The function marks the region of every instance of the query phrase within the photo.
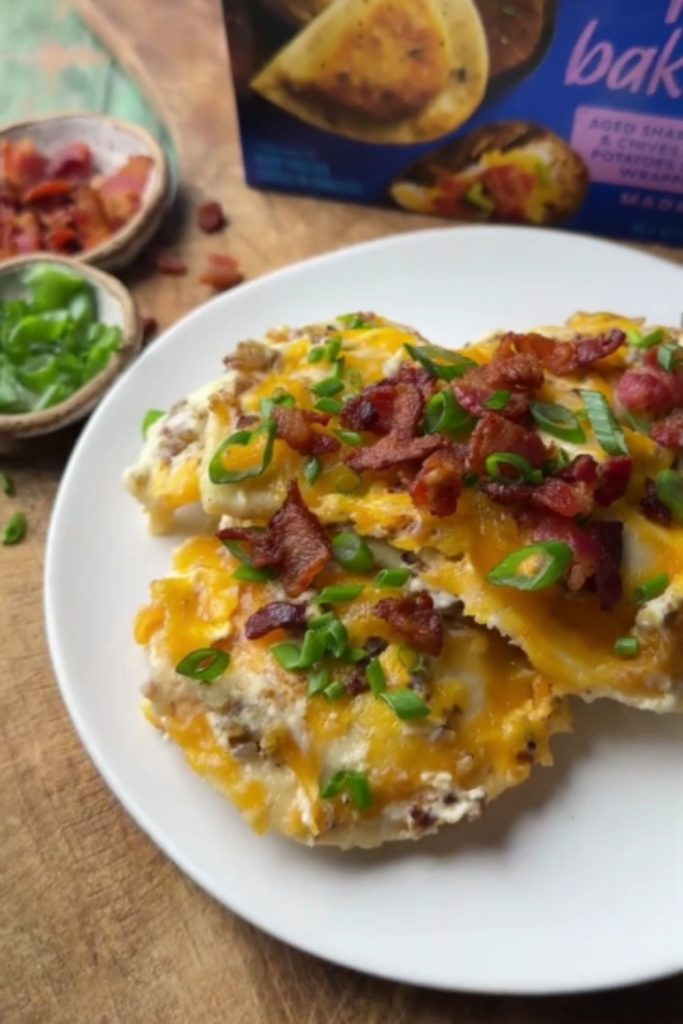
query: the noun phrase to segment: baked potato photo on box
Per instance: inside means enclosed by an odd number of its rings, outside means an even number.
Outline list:
[[[544,225],[560,224],[570,219],[580,208],[585,198],[589,182],[588,172],[581,158],[556,134],[548,129],[526,122],[509,121],[484,126],[425,157],[407,169],[391,187],[390,194],[395,203],[406,210],[463,220],[508,222]]]
[[[411,4],[387,0],[335,0],[279,51],[253,79],[252,88],[263,97],[298,118],[315,126],[359,141],[394,144],[418,143],[445,136],[465,123],[480,105],[488,83],[488,51],[484,30],[474,0],[412,0]],[[318,4],[288,3],[279,6],[293,11]]]

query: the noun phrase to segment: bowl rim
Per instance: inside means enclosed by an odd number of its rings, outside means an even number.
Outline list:
[[[65,268],[84,277],[98,289],[106,291],[121,305],[123,320],[121,346],[99,373],[64,401],[52,407],[36,412],[0,414],[0,437],[12,437],[29,436],[34,433],[49,433],[72,421],[81,412],[87,412],[135,357],[142,344],[142,320],[131,292],[116,278],[99,269],[74,259],[47,254],[37,253],[15,258],[0,264],[0,277],[6,274],[34,264],[48,262]]]
[[[147,129],[135,123],[114,116],[88,111],[69,111],[14,121],[0,126],[0,141],[10,133],[22,131],[30,137],[34,126],[55,122],[82,119],[107,123],[112,127],[137,138],[153,161],[157,174],[152,177],[150,186],[139,208],[131,219],[106,240],[88,250],[69,258],[82,264],[108,263],[125,250],[138,236],[145,231],[150,220],[158,216],[170,192],[171,177],[168,159],[161,145]],[[0,262],[1,268],[10,261]]]

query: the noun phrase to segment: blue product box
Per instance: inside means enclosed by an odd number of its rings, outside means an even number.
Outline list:
[[[246,177],[251,186],[395,207],[469,221],[543,224],[648,242],[683,246],[683,0],[421,0],[223,0],[237,99]]]

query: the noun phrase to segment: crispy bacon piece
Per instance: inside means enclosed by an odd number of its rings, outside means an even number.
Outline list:
[[[256,569],[274,565],[278,570],[283,587],[290,597],[297,597],[309,586],[320,571],[327,565],[331,558],[330,545],[317,518],[304,503],[296,481],[289,483],[286,500],[272,518],[266,530],[260,531],[251,527],[232,527],[219,531],[216,535],[220,540],[230,539],[243,540],[251,545],[252,561]]]
[[[359,395],[346,402],[340,416],[340,421],[343,427],[358,431],[366,431],[380,435],[388,434],[391,430],[393,409],[396,390],[396,384],[392,381],[386,380],[367,388]]]
[[[41,248],[41,234],[38,219],[35,213],[29,210],[14,214],[10,235],[12,251],[19,254],[32,253]]]
[[[623,497],[627,490],[633,470],[633,459],[625,455],[612,458],[603,463],[598,463],[591,455],[583,454],[578,456],[556,474],[557,478],[573,483],[586,485],[594,493],[595,502],[602,507],[606,507]]]
[[[636,414],[647,414],[655,417],[664,416],[678,406],[683,404],[683,376],[679,373],[669,373],[660,366],[647,363],[627,370],[619,380],[616,390],[616,398],[622,407]]]
[[[73,221],[81,237],[83,248],[87,249],[92,248],[106,240],[111,234],[111,228],[107,222],[102,204],[97,191],[86,185],[77,189],[74,198],[74,206],[72,212]]]
[[[75,187],[74,183],[67,180],[54,179],[44,181],[32,186],[21,195],[21,202],[25,205],[52,205],[60,203],[72,197]]]
[[[48,160],[45,175],[49,178],[74,179],[87,179],[94,173],[94,164],[92,151],[86,143],[75,141],[69,143],[62,147]]]
[[[539,436],[521,426],[506,419],[497,413],[487,412],[479,421],[470,439],[467,468],[471,471],[480,474],[484,472],[487,457],[492,454],[504,452],[516,454],[528,460],[533,468],[540,468],[548,457],[548,451]]]
[[[618,330],[613,330],[606,334],[593,337],[580,339],[575,342],[561,342],[534,332],[520,334],[513,332],[506,333],[501,340],[501,352],[515,352],[535,355],[549,371],[559,376],[573,374],[591,367],[594,363],[619,349],[626,341],[625,332]]]
[[[391,429],[389,433],[371,446],[357,450],[347,457],[346,462],[356,473],[368,470],[382,470],[408,462],[423,460],[440,448],[448,446],[450,442],[444,437],[436,434],[419,437],[414,436],[423,414],[425,401],[420,389],[415,385],[399,382],[395,387]]]
[[[388,622],[401,641],[409,644],[412,648],[430,655],[439,655],[443,642],[443,627],[439,613],[435,610],[431,596],[425,590],[402,597],[385,599],[377,603],[372,610],[374,614]]]
[[[66,253],[75,253],[80,251],[82,247],[81,241],[78,234],[73,228],[65,227],[56,227],[47,231],[44,236],[44,241],[45,247],[48,251]]]
[[[585,483],[571,483],[555,478],[549,478],[540,485],[535,487],[529,485],[485,480],[480,483],[481,490],[494,501],[500,504],[514,506],[522,506],[552,513],[561,517],[571,519],[578,515],[589,515],[593,508],[593,497],[592,492]]]
[[[141,202],[154,162],[149,156],[137,155],[129,158],[124,165],[113,174],[92,185],[97,188],[108,223],[114,228],[118,228],[128,221],[139,210]]]
[[[47,159],[30,139],[20,139],[16,141],[8,140],[0,141],[0,180],[13,186],[20,191],[29,187],[45,177],[47,166]]]
[[[603,611],[612,611],[621,598],[622,588],[620,569],[623,524],[619,522],[595,522],[585,530],[569,519],[556,516],[547,516],[537,521],[532,530],[533,540],[540,541],[556,540],[568,544],[572,549],[574,558],[567,577],[569,589],[575,591],[579,590],[590,581],[591,586],[597,591]]]
[[[280,601],[276,601],[268,604],[251,615],[245,623],[245,636],[250,640],[260,638],[277,629],[302,630],[306,628],[306,605]]]
[[[210,286],[219,292],[228,290],[242,282],[245,279],[237,261],[229,255],[213,253],[208,253],[206,266],[199,278],[200,282]]]
[[[464,471],[465,454],[463,450],[454,444],[451,448],[439,450],[428,456],[409,488],[410,495],[417,508],[426,508],[433,516],[444,517],[456,512],[457,502],[462,489],[462,479]]]
[[[156,254],[154,260],[156,269],[163,274],[177,276],[183,275],[187,273],[187,265],[183,259],[177,254],[166,251],[161,251]]]
[[[533,353],[516,353],[508,346],[501,344],[490,363],[473,369],[462,378],[453,382],[452,389],[461,406],[477,417],[487,414],[486,403],[492,396],[495,391],[504,390],[511,392],[506,406],[498,412],[503,418],[518,421],[524,418],[528,410],[528,397],[541,387],[544,377],[542,365]]]
[[[662,503],[657,495],[655,483],[651,478],[646,478],[644,494],[641,500],[640,505],[641,512],[645,517],[658,524],[665,527],[671,527],[673,520],[672,512]]]
[[[312,428],[311,423],[324,423],[328,421],[328,417],[294,408],[277,407],[272,410],[277,426],[277,436],[283,440],[295,451],[303,455],[320,455],[338,450],[340,446],[340,442],[332,436],[320,433]]]
[[[197,221],[198,225],[202,231],[208,234],[215,233],[223,229],[227,223],[227,219],[221,205],[216,201],[207,201],[199,206],[197,213]]]
[[[388,378],[388,381],[395,384],[401,383],[411,385],[418,388],[426,402],[431,398],[437,389],[437,380],[429,374],[427,370],[410,362],[405,361],[400,364],[396,375],[392,378]]]
[[[683,448],[683,409],[676,409],[664,419],[654,425],[650,432],[650,436],[659,444],[665,447],[676,448]]]

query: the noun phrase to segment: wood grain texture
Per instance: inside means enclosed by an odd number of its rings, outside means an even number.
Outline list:
[[[683,1004],[683,977],[632,990],[572,998],[508,999],[434,993],[379,981],[328,965],[286,947],[235,918],[183,877],[137,828],[104,786],[77,738],[63,708],[54,683],[43,636],[41,597],[44,542],[52,501],[77,430],[50,439],[23,444],[2,463],[16,477],[17,498],[0,498],[3,518],[15,505],[27,511],[31,528],[23,546],[0,549],[0,772],[0,1020],[5,1024],[241,1024],[643,1024],[680,1024]],[[128,67],[138,74],[166,115],[179,146],[187,188],[184,211],[201,197],[219,198],[231,214],[232,228],[219,240],[200,235],[186,213],[175,221],[177,242],[193,268],[186,278],[162,278],[147,273],[142,263],[129,276],[143,309],[166,325],[207,297],[195,274],[208,250],[231,251],[251,277],[300,258],[363,239],[435,223],[403,214],[253,192],[243,186],[222,27],[215,0],[81,0],[92,25],[106,35]]]

